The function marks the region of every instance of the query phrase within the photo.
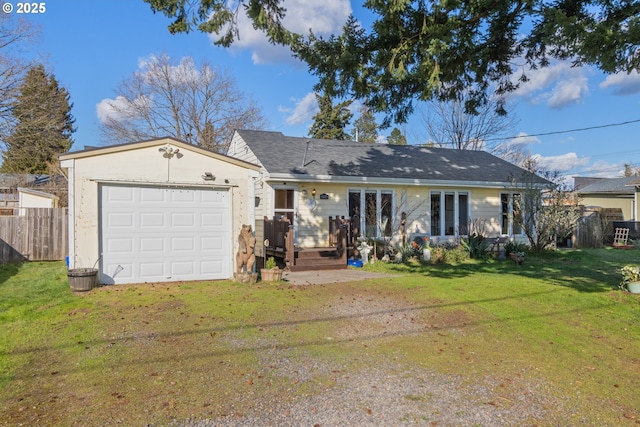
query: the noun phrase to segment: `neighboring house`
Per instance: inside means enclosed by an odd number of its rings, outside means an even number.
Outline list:
[[[254,182],[259,176],[259,167],[241,160],[208,151],[172,138],[161,138],[152,140],[67,153],[59,157],[62,168],[66,170],[69,190],[69,267],[73,269],[99,267],[99,282],[105,284],[224,279],[233,277],[235,243],[242,224],[254,224]]]
[[[19,188],[26,189],[50,189],[52,183],[57,183],[62,180],[62,176],[37,175],[33,174],[0,174],[0,215],[16,215],[15,210],[19,207],[20,201]],[[43,207],[41,206],[31,206],[34,207]]]
[[[59,197],[55,195],[42,191],[36,190],[29,188],[18,187],[18,201],[19,215],[24,215],[24,209],[29,208],[55,208],[59,207]]]
[[[581,200],[581,204],[587,207],[593,207],[609,209],[616,208],[621,210],[625,221],[635,221],[639,218],[638,205],[638,195],[640,192],[640,177],[607,178],[575,178],[575,190],[578,196]]]
[[[238,130],[234,134],[227,154],[260,166],[260,179],[255,181],[255,218],[287,217],[294,226],[295,244],[300,248],[329,246],[329,217],[348,217],[365,237],[374,239],[391,238],[398,242],[403,213],[406,217],[405,227],[407,236],[418,235],[427,236],[433,241],[453,240],[474,231],[472,227],[482,224],[488,236],[508,236],[525,241],[524,233],[513,221],[514,217],[523,214],[519,209],[522,195],[515,182],[526,180],[542,187],[547,181],[487,152],[413,146],[401,146],[343,141],[288,137],[278,132]],[[262,222],[255,223],[257,241],[261,242],[263,237]],[[262,248],[258,244],[257,253],[262,256]]]

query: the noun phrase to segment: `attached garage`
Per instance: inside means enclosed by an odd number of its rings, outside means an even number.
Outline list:
[[[233,276],[237,234],[244,223],[255,226],[253,181],[258,177],[258,166],[195,147],[177,140],[166,138],[65,154],[61,158],[61,164],[67,171],[69,179],[70,244],[70,268],[99,267],[100,284],[116,284],[226,279]],[[169,156],[165,154],[170,151],[175,155]]]
[[[204,188],[100,184],[100,249],[102,256],[102,283],[129,283],[195,280],[224,279],[230,277],[232,260],[230,248],[231,236],[231,208],[229,191]]]

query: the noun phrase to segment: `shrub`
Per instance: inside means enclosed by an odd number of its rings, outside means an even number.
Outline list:
[[[509,256],[510,253],[515,253],[526,252],[529,250],[529,246],[527,244],[518,242],[516,242],[510,241],[506,243],[504,248],[506,256]]]
[[[433,263],[444,264],[458,263],[463,261],[469,258],[469,254],[462,245],[459,245],[451,243],[445,243],[445,244],[433,246],[431,249],[431,260]]]
[[[401,256],[403,262],[405,262],[412,258],[422,258],[423,254],[423,246],[418,245],[414,242],[409,242],[402,246],[398,246],[398,252]]]
[[[485,258],[488,256],[487,248],[491,245],[483,236],[479,234],[474,233],[465,238],[461,238],[461,245],[468,254],[470,258],[480,259]]]

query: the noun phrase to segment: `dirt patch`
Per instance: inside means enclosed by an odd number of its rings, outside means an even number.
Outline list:
[[[443,374],[427,364],[409,362],[393,345],[408,336],[420,353],[429,345],[460,352],[455,338],[474,320],[462,309],[451,310],[438,302],[415,302],[410,295],[390,288],[383,290],[352,284],[252,288],[239,285],[218,290],[215,284],[195,290],[147,286],[97,291],[92,309],[72,311],[58,328],[69,336],[64,341],[51,337],[51,342],[24,349],[35,363],[15,375],[0,409],[0,426],[37,425],[47,426],[68,425],[99,426],[122,425],[175,426],[306,425],[522,425],[533,419],[544,419],[546,407],[559,407],[537,383],[526,375],[495,379],[489,374],[474,378]],[[279,315],[264,315],[272,308],[262,299],[271,298],[286,307]],[[79,326],[86,321],[92,321],[95,329],[81,333]],[[105,299],[98,297],[100,292],[117,293],[117,298]],[[242,309],[243,304],[254,305],[254,310],[231,315]],[[433,351],[434,355],[448,361],[447,352]],[[199,300],[223,302],[200,305]]]

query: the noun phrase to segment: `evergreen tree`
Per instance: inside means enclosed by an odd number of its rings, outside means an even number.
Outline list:
[[[401,133],[400,128],[399,130],[396,126],[392,131],[390,135],[387,139],[388,143],[391,145],[407,145],[407,141],[405,136]]]
[[[625,162],[624,167],[623,177],[629,177],[640,176],[640,167],[635,166],[634,164],[626,163]]]
[[[352,132],[353,139],[357,140],[361,142],[376,143],[378,136],[377,131],[378,127],[373,114],[369,108],[363,107],[360,111],[360,116],[354,121],[354,128]]]
[[[633,0],[618,1],[604,0],[580,1],[576,0],[432,1],[362,1],[366,22],[360,22],[354,15],[348,19],[341,34],[333,34],[325,38],[310,31],[307,35],[290,32],[283,24],[287,12],[285,0],[242,0],[231,2],[224,0],[145,0],[154,12],[162,13],[172,20],[168,30],[172,33],[198,30],[215,35],[217,45],[228,47],[239,38],[243,12],[256,29],[263,31],[271,43],[289,46],[296,57],[305,62],[311,74],[319,79],[317,89],[362,100],[376,112],[385,114],[384,126],[393,121],[403,123],[414,110],[414,100],[451,100],[472,88],[465,109],[472,113],[486,101],[494,87],[499,94],[516,90],[521,82],[528,80],[527,70],[548,66],[553,59],[570,61],[575,65],[593,65],[607,74],[640,71],[640,2]],[[517,82],[512,77],[515,73],[521,76]]]
[[[19,89],[19,93],[11,108],[15,123],[15,127],[6,140],[6,150],[3,154],[2,172],[44,174],[48,173],[50,166],[56,162],[57,155],[68,151],[73,144],[72,135],[75,130],[73,125],[75,121],[71,114],[72,105],[69,94],[65,88],[60,87],[54,76],[47,73],[42,65],[37,65],[28,71]]]
[[[348,100],[340,103],[334,106],[332,98],[325,93],[324,95],[315,94],[319,107],[319,112],[313,118],[314,122],[309,131],[309,136],[315,139],[325,139],[350,140],[351,138],[349,134],[345,132],[345,128],[349,123],[353,115],[348,108],[352,101]]]

